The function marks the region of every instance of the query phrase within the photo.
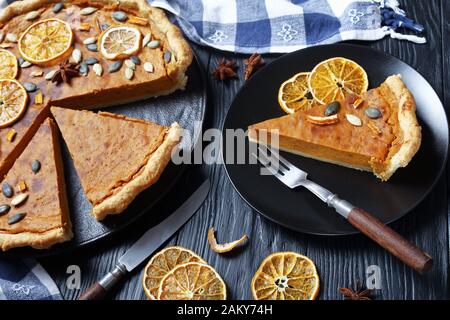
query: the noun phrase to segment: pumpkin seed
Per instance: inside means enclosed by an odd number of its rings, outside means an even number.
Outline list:
[[[142,47],[143,47],[147,46],[151,39],[151,34],[146,34],[143,39],[142,42]]]
[[[348,122],[355,126],[361,126],[362,124],[362,122],[360,118],[354,115],[350,114],[346,114],[346,119],[347,117]]]
[[[87,62],[84,62],[80,64],[78,70],[80,75],[85,76],[87,76],[89,72],[89,68],[87,64],[85,63]]]
[[[80,50],[78,49],[74,49],[72,53],[72,57],[75,63],[77,63],[77,64],[81,62],[82,58],[82,54]]]
[[[94,44],[90,44],[85,47],[90,51],[95,52],[99,51],[98,50],[98,46],[95,42]]]
[[[153,73],[154,69],[153,65],[149,62],[144,63],[144,67],[143,65],[145,71],[149,73]]]
[[[32,64],[29,62],[25,60],[21,57],[18,58],[18,63],[21,68],[27,68],[31,66]]]
[[[11,208],[8,204],[4,204],[0,206],[0,216],[1,216],[9,212]]]
[[[28,92],[34,92],[36,91],[38,87],[37,88],[36,84],[29,82],[25,82],[24,81],[23,86],[26,90]]]
[[[154,40],[150,41],[147,45],[148,47],[153,49],[159,47],[160,43],[158,40]]]
[[[164,59],[166,63],[169,63],[171,61],[172,55],[170,51],[166,50],[164,53]]]
[[[108,68],[109,73],[113,73],[118,71],[122,67],[123,61],[121,60],[117,60],[119,61],[116,61],[109,65]]]
[[[97,63],[93,65],[93,69],[94,73],[98,76],[101,76],[103,72],[103,70],[102,66],[98,63]]]
[[[26,214],[27,213],[18,213],[14,215],[10,217],[9,216],[7,223],[10,225],[20,222],[21,220],[25,218]]]
[[[40,16],[40,12],[38,11],[31,11],[25,16],[25,20],[26,20],[30,21],[35,19]]]
[[[39,160],[33,160],[31,166],[33,173],[35,173],[35,174],[39,172],[41,168],[41,164]]]
[[[35,77],[39,77],[43,75],[43,71],[41,70],[37,71],[32,71],[30,74],[30,76]]]
[[[125,65],[129,68],[133,70],[133,71],[136,70],[136,66],[135,64],[132,60],[128,59],[126,60],[125,61]]]
[[[125,77],[129,80],[131,80],[133,78],[134,74],[134,70],[130,68],[127,67],[125,70]]]
[[[135,65],[140,65],[141,63],[141,61],[139,57],[134,55],[135,56],[131,56],[130,59]]]
[[[4,34],[2,33],[0,33],[0,43],[3,42],[4,38]]]
[[[125,21],[129,18],[128,17],[126,13],[122,11],[115,11],[114,13],[113,11],[112,17],[116,20],[120,22],[124,22]]]
[[[335,114],[339,111],[340,107],[340,103],[337,101],[333,102],[330,102],[332,103],[328,104],[324,112],[325,117],[326,116],[330,116]]]
[[[53,70],[49,72],[43,77],[47,80],[51,80],[58,70]]]
[[[109,24],[106,23],[101,25],[101,30],[103,31],[109,28]]]
[[[16,206],[18,206],[22,204],[27,200],[28,196],[28,194],[24,193],[18,195],[11,200],[11,205]]]
[[[97,42],[97,38],[95,37],[90,37],[86,39],[83,42],[83,44],[87,45],[96,43]]]
[[[56,3],[53,7],[52,9],[53,13],[57,13],[62,10],[63,6],[63,4],[61,3]]]
[[[364,111],[366,116],[372,119],[377,119],[381,117],[382,115],[381,111],[378,109],[377,108],[369,107]]]
[[[6,182],[5,181],[2,185],[2,191],[3,195],[7,198],[11,198],[13,196],[14,192],[11,186]]]
[[[97,63],[99,63],[98,59],[94,58],[95,57],[91,57],[87,58],[84,62],[88,65],[93,65]]]
[[[87,7],[80,10],[80,14],[83,15],[89,15],[93,13],[98,10],[97,8],[93,7]]]
[[[18,38],[17,35],[16,35],[12,33],[7,33],[6,35],[6,39],[7,41],[15,43],[18,42]]]

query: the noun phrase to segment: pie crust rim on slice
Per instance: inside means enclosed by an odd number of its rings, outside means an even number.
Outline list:
[[[42,126],[49,126],[53,141],[55,162],[60,164],[61,168],[58,168],[62,171],[56,173],[58,178],[58,182],[60,185],[60,192],[59,203],[62,215],[66,215],[65,220],[65,225],[39,233],[26,231],[14,234],[12,233],[4,233],[0,230],[0,248],[4,251],[17,247],[30,246],[36,249],[45,249],[49,248],[55,244],[67,241],[73,237],[71,221],[69,215],[70,214],[68,206],[66,188],[63,170],[62,157],[60,147],[60,143],[58,135],[58,130],[53,120],[48,117],[41,125],[38,130],[40,130]],[[11,210],[15,210],[13,207]]]
[[[373,159],[368,162],[367,166],[361,166],[346,162],[337,161],[323,157],[319,157],[297,150],[280,146],[279,149],[306,157],[355,169],[373,172],[379,178],[383,181],[387,181],[395,172],[399,168],[407,166],[419,149],[421,144],[421,128],[417,121],[416,112],[416,105],[413,96],[401,79],[401,75],[394,75],[387,78],[383,84],[390,91],[391,95],[394,99],[397,112],[396,116],[398,120],[398,131],[395,138],[397,144],[396,148],[389,148],[387,158],[382,163],[378,163]],[[264,128],[261,127],[256,129],[254,126],[263,125],[264,121],[260,123],[249,126],[248,136],[250,141],[255,142],[259,141],[257,131]]]

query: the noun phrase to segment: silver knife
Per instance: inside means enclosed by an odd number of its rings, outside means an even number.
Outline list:
[[[131,271],[147,258],[168,239],[182,226],[189,220],[198,209],[204,201],[209,191],[210,185],[209,178],[190,196],[190,198],[166,219],[157,225],[147,231],[126,251],[124,255],[119,258],[118,262],[112,271],[107,274],[101,279],[88,288],[78,299],[81,300],[96,300],[104,298],[107,292],[124,277],[127,273]]]

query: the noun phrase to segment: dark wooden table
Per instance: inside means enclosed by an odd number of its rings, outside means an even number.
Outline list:
[[[392,225],[395,230],[420,246],[434,257],[435,265],[432,273],[421,276],[405,266],[382,249],[361,235],[341,237],[323,237],[306,235],[290,231],[267,220],[255,212],[244,202],[233,188],[222,165],[199,165],[188,167],[172,192],[145,217],[126,230],[105,241],[64,256],[42,259],[41,262],[55,280],[65,298],[74,299],[89,285],[111,269],[118,258],[141,234],[158,220],[172,212],[195,189],[197,181],[209,176],[213,185],[210,194],[198,213],[169,241],[166,245],[180,245],[191,249],[198,253],[217,269],[227,284],[230,299],[251,299],[250,282],[252,276],[264,257],[273,252],[290,250],[307,255],[316,262],[321,278],[321,291],[318,299],[342,299],[338,287],[353,285],[357,279],[366,280],[366,268],[371,265],[380,266],[382,288],[375,291],[375,299],[450,299],[449,258],[448,169],[430,195],[412,212]],[[423,0],[407,1],[400,1],[409,15],[425,25],[428,44],[420,45],[387,38],[381,41],[365,44],[392,54],[413,66],[431,83],[442,100],[448,113],[450,106],[450,0]],[[209,94],[205,128],[221,128],[230,103],[243,82],[242,77],[227,84],[211,79],[210,74],[220,58],[236,59],[242,73],[244,56],[215,51],[192,45],[208,78]],[[251,239],[244,248],[229,255],[218,255],[210,249],[207,240],[207,228],[213,225],[218,231],[218,240],[223,242],[238,238],[246,232]],[[146,299],[141,286],[142,265],[131,274],[125,283],[111,294],[112,299]],[[82,285],[80,290],[68,289],[66,285],[67,274],[66,270],[69,265],[77,265],[81,268]],[[269,63],[277,56],[264,57]]]

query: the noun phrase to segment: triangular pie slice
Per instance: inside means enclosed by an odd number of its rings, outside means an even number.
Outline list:
[[[421,145],[421,130],[416,117],[416,106],[413,96],[401,79],[398,74],[387,78],[385,82],[378,87],[370,90],[364,94],[359,101],[352,100],[340,101],[340,108],[337,114],[330,118],[324,118],[326,106],[317,104],[313,108],[278,118],[272,119],[249,126],[249,140],[254,141],[265,141],[278,147],[282,150],[308,157],[348,167],[372,172],[383,181],[387,181],[398,168],[407,166]],[[380,118],[374,118],[374,108],[381,112]]]
[[[181,134],[181,128],[177,123],[167,126],[159,125],[155,123],[138,119],[132,119],[120,115],[104,112],[97,113],[56,107],[52,107],[51,111],[55,118],[74,162],[75,167],[86,195],[93,207],[92,213],[99,221],[109,214],[117,214],[123,212],[137,195],[157,181],[170,160],[172,151],[179,141]]]
[[[14,247],[29,246],[40,249],[49,247],[56,243],[69,240],[72,236],[65,186],[63,168],[56,126],[52,120],[48,118],[43,123],[24,151],[15,162],[5,177],[2,183],[2,192],[0,196],[0,246],[3,251]]]

